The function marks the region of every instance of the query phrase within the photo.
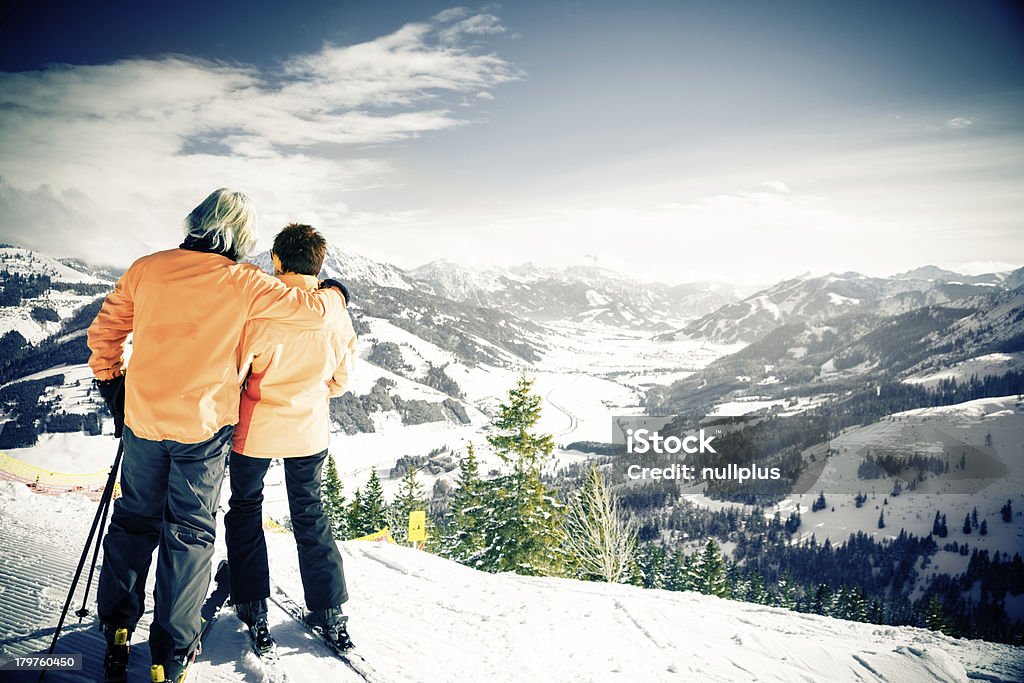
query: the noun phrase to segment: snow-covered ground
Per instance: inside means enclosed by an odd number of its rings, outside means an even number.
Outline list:
[[[61,321],[69,317],[80,307],[96,299],[97,295],[76,293],[51,289],[39,296],[22,300],[18,306],[0,306],[0,334],[15,330],[31,343],[36,343],[59,330]],[[26,249],[15,247],[0,247],[0,270],[23,275],[46,275],[53,282],[89,284],[102,284],[106,281],[92,275],[81,272],[45,255]],[[56,313],[60,321],[51,321],[31,315],[34,308],[44,308]]]
[[[346,607],[358,653],[366,659],[371,681],[398,683],[408,681],[834,681],[1024,681],[1024,653],[1020,648],[951,638],[925,630],[856,623],[700,595],[558,579],[485,574],[410,548],[360,542],[340,543],[351,597]],[[78,496],[50,497],[33,494],[21,485],[1,483],[0,492],[0,661],[45,650],[94,508],[90,502]],[[271,606],[271,627],[280,644],[281,664],[278,672],[265,671],[248,650],[240,622],[228,612],[215,624],[189,679],[196,682],[277,681],[282,670],[290,681],[357,681],[361,679],[316,645],[280,608]],[[72,618],[57,652],[83,652],[85,671],[48,674],[51,681],[92,681],[100,668],[101,640],[88,623],[78,626]],[[274,584],[301,603],[302,595],[292,536],[286,533],[267,534]],[[147,614],[134,640],[130,677],[142,680],[148,667]],[[35,676],[10,676],[10,680],[33,680]]]
[[[820,543],[829,538],[833,543],[842,542],[859,529],[879,538],[895,537],[901,529],[922,536],[931,532],[936,511],[946,515],[950,535],[939,544],[955,541],[974,547],[1012,554],[1024,550],[1024,516],[1016,515],[1010,523],[1003,522],[998,511],[1007,500],[1012,500],[1014,510],[1024,510],[1024,413],[1016,407],[1017,396],[975,400],[951,406],[908,411],[869,425],[845,431],[830,442],[831,457],[808,493],[791,497],[779,505],[784,517],[799,504],[803,514],[801,532],[808,537],[812,532]],[[892,497],[894,479],[887,476],[868,480],[858,479],[857,470],[868,454],[874,451],[930,454],[950,461],[951,472],[929,475],[911,492],[902,480],[903,493]],[[988,521],[988,535],[962,533],[963,518],[977,507],[979,521]],[[811,514],[809,507],[820,491],[825,491],[828,508]],[[863,507],[856,508],[852,498],[860,491],[869,496]],[[886,529],[877,529],[878,516],[884,508]],[[965,454],[967,469],[957,469],[960,454]],[[936,559],[941,563],[944,554],[940,551]]]
[[[905,383],[919,384],[926,387],[933,387],[944,379],[951,379],[960,382],[969,381],[973,375],[980,379],[988,375],[997,376],[1024,367],[1024,353],[1017,352],[1013,353],[995,353],[978,356],[939,370],[922,371],[904,379]]]
[[[3,332],[16,331],[31,343],[37,343],[59,331],[62,321],[68,318],[78,309],[96,299],[97,295],[81,295],[68,291],[58,291],[50,290],[39,296],[25,299],[17,306],[0,306],[0,328]],[[53,321],[37,318],[31,314],[34,308],[44,308],[55,312],[59,320]]]

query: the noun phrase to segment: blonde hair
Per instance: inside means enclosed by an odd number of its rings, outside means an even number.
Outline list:
[[[220,252],[229,253],[238,261],[243,260],[252,254],[256,246],[256,212],[250,200],[244,193],[232,191],[226,188],[220,188],[211,193],[185,218],[185,233],[193,237],[208,240],[213,248]]]

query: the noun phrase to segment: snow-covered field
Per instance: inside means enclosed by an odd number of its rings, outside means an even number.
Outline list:
[[[947,516],[949,535],[939,543],[968,543],[970,547],[1013,554],[1024,549],[1024,516],[1016,515],[1009,524],[1001,520],[999,510],[1009,498],[1015,510],[1024,510],[1024,413],[1016,408],[1017,397],[978,399],[958,405],[909,411],[879,422],[842,433],[828,444],[834,452],[809,492],[789,498],[779,505],[784,516],[799,504],[804,516],[801,531],[806,537],[813,533],[820,543],[829,538],[834,543],[844,541],[858,529],[880,538],[894,537],[902,529],[920,536],[930,534],[936,510]],[[857,479],[857,468],[871,451],[931,454],[950,461],[951,472],[928,476],[911,492],[904,481],[901,495],[891,496],[895,480],[887,476],[868,480]],[[988,535],[962,532],[963,519],[977,507],[979,521],[988,520]],[[820,490],[826,493],[828,508],[811,514],[810,507]],[[857,492],[868,494],[868,500],[859,510],[852,501]],[[886,529],[877,529],[878,516],[884,507]],[[961,454],[966,453],[967,470],[956,469]]]
[[[68,291],[49,291],[42,295],[23,300],[20,306],[0,306],[0,328],[5,332],[16,331],[31,343],[37,343],[59,331],[62,321],[68,318],[78,309],[96,299],[97,295],[81,295]],[[31,313],[36,308],[43,308],[51,310],[56,313],[60,320],[56,321],[40,320]]]
[[[19,306],[0,306],[0,331],[18,331],[29,343],[36,343],[59,330],[60,321],[52,321],[32,315],[33,308],[44,308],[55,312],[61,321],[72,315],[77,309],[95,299],[97,295],[85,295],[67,291],[49,290],[42,295],[22,300]],[[45,255],[26,249],[6,246],[0,248],[0,270],[21,275],[45,275],[55,282],[89,284],[103,284],[105,280],[79,271]]]
[[[983,378],[988,375],[997,376],[1024,367],[1024,353],[1016,352],[1014,353],[995,353],[978,356],[939,370],[923,371],[906,378],[904,382],[930,387],[934,386],[944,379],[951,379],[961,383],[970,380],[972,376]]]
[[[340,544],[350,590],[350,630],[374,681],[398,683],[408,681],[858,681],[916,682],[1017,681],[1024,679],[1024,653],[1020,648],[951,638],[928,631],[849,622],[699,595],[557,579],[485,574],[410,548],[348,541]],[[45,649],[95,505],[78,496],[50,497],[33,494],[18,484],[0,483],[0,662]],[[227,611],[214,626],[189,679],[197,682],[280,681],[279,672],[267,672],[248,651],[240,622]],[[279,642],[282,669],[290,681],[357,681],[361,679],[311,641],[306,632],[276,606],[271,609],[271,628]],[[101,640],[89,624],[76,625],[73,618],[57,651],[84,653],[85,671],[48,674],[51,681],[92,681],[100,668]],[[273,580],[281,590],[301,602],[302,594],[292,537],[285,532],[268,534]],[[149,613],[135,636],[130,677],[142,680],[149,664],[145,636]],[[9,680],[31,680],[36,676],[13,677]]]

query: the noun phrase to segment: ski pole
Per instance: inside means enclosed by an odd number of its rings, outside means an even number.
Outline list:
[[[76,588],[98,528],[103,519],[112,494],[124,448],[123,441],[119,441],[118,450],[104,489],[99,506],[93,520],[86,543],[84,547],[55,631],[54,636],[47,654],[52,655],[55,649],[67,614],[74,596]],[[39,679],[41,681],[45,678],[46,670],[42,669]]]
[[[97,563],[99,550],[102,546],[102,543],[109,510],[113,496],[113,488],[111,488],[110,496],[101,496],[101,501],[100,520],[98,530],[97,538],[94,545],[93,556],[87,580],[83,594],[83,600],[81,608],[74,613],[79,619],[79,624],[83,619],[91,614],[86,606]],[[118,460],[120,454],[115,459],[114,467],[115,471],[119,466]]]

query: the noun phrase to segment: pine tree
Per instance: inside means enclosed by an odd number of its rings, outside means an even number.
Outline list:
[[[483,546],[467,563],[485,571],[496,572],[509,571],[529,575],[557,575],[561,571],[563,559],[560,549],[562,542],[562,521],[564,506],[554,497],[554,493],[542,482],[537,470],[514,472],[486,482],[483,486],[484,509],[483,514],[484,521],[482,530]]]
[[[967,535],[971,533],[972,529],[970,515],[966,515],[965,518],[963,528],[963,533]]]
[[[342,493],[342,485],[333,456],[328,454],[321,492],[321,502],[328,519],[333,537],[340,540],[349,538],[348,516],[344,497]]]
[[[666,589],[676,591],[689,590],[689,585],[686,562],[687,558],[686,554],[681,548],[677,548],[668,561],[664,571],[664,584]]]
[[[821,615],[829,615],[832,610],[832,594],[831,590],[827,584],[819,584],[816,589],[810,605],[811,612]]]
[[[593,464],[583,485],[569,506],[564,531],[564,550],[570,575],[583,579],[618,583],[627,580],[636,541],[635,526],[625,519],[601,472]]]
[[[350,538],[358,538],[369,533],[364,531],[365,526],[363,520],[364,517],[361,491],[358,487],[353,494],[353,498],[348,509],[348,526]]]
[[[848,590],[846,605],[846,614],[845,618],[856,621],[867,621],[869,607],[866,594],[862,588],[857,587]]]
[[[517,470],[539,469],[555,449],[553,439],[550,434],[536,434],[530,431],[536,424],[541,414],[542,397],[532,393],[533,381],[527,378],[526,373],[521,373],[516,385],[509,391],[508,402],[500,405],[499,414],[493,424],[497,434],[487,437],[487,441],[506,464],[513,464]]]
[[[483,484],[479,475],[478,465],[473,444],[468,442],[465,455],[460,460],[457,486],[451,500],[449,516],[442,545],[442,554],[446,557],[464,563],[483,548],[482,530],[484,509],[482,502]]]
[[[868,611],[866,620],[871,623],[878,624],[884,623],[884,609],[882,604],[877,597],[872,600]]]
[[[924,625],[929,629],[935,631],[939,631],[948,635],[954,634],[949,620],[945,613],[943,603],[937,595],[933,595],[927,606],[924,618]]]
[[[987,536],[988,530],[987,519],[982,519],[979,529],[979,534],[982,536]]]
[[[879,517],[877,525],[878,524],[878,529],[884,529],[886,525],[885,523],[884,514],[884,510],[882,510]]]
[[[555,575],[561,571],[563,560],[561,551],[563,506],[540,478],[540,467],[553,451],[554,445],[551,435],[533,433],[533,429],[540,416],[541,397],[532,393],[533,382],[522,373],[515,387],[510,390],[508,401],[502,404],[493,425],[496,433],[486,438],[503,462],[512,466],[511,472],[483,484],[483,498],[485,503],[482,548],[469,559],[468,564],[486,571],[497,572],[511,571],[529,575]]]
[[[714,540],[709,538],[700,559],[700,563],[698,571],[699,581],[697,588],[701,593],[726,598],[730,597],[730,587],[728,583],[725,562],[721,555],[717,544]]]
[[[646,588],[666,588],[666,557],[665,552],[661,547],[648,543],[639,546],[635,556],[634,570],[632,574],[632,584]]]
[[[388,519],[387,524],[393,536],[398,543],[408,543],[408,525],[410,512],[417,510],[426,510],[427,503],[423,488],[416,477],[416,470],[411,465],[405,472],[399,484],[398,491],[394,500],[388,508]],[[426,532],[430,535],[429,527]]]
[[[765,586],[761,574],[756,570],[750,572],[746,581],[745,600],[748,602],[765,605],[770,604],[772,596]]]
[[[1012,500],[1008,499],[1005,505],[1000,508],[1001,517],[1004,522],[1008,523],[1012,521],[1013,514],[1012,509]]]
[[[372,468],[370,477],[362,496],[361,507],[361,513],[362,535],[374,533],[381,530],[387,526],[386,513],[386,506],[381,483],[377,474],[376,468]]]
[[[784,573],[779,577],[777,585],[777,596],[775,602],[777,606],[792,610],[796,608],[796,597],[794,587],[795,582],[788,566]]]

